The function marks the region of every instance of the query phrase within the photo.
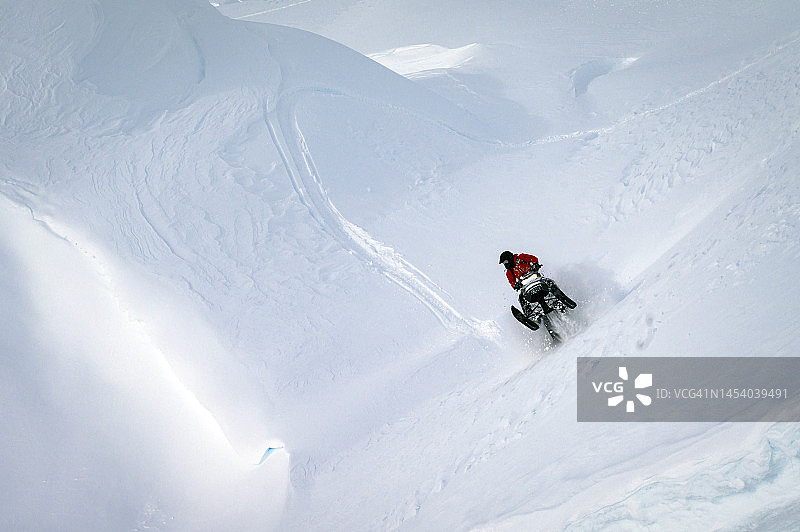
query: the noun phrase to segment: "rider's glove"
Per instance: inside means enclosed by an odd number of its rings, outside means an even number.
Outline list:
[[[541,267],[541,264],[537,262],[532,265],[532,269],[534,272],[538,272]]]
[[[513,287],[514,290],[518,290],[522,287],[522,283],[520,281],[516,281]]]

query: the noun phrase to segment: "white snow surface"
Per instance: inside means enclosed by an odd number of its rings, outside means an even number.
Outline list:
[[[798,356],[800,295],[800,14],[793,1],[755,2],[508,2],[305,0],[143,0],[1,1],[0,6],[0,393],[4,421],[0,430],[0,529],[9,530],[787,530],[800,521],[800,425],[789,423],[576,423],[575,368],[579,356]],[[568,340],[554,350],[541,333],[524,330],[507,312],[515,298],[496,259],[504,249],[537,254],[547,274],[578,302]]]

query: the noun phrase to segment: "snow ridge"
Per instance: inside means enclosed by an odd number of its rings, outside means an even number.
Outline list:
[[[602,508],[568,524],[566,530],[617,530],[624,528],[642,526],[641,508],[648,508],[647,521],[665,529],[679,529],[689,521],[699,528],[719,529],[723,527],[739,528],[743,524],[751,527],[769,517],[780,515],[779,511],[754,511],[751,506],[743,502],[755,494],[770,502],[773,509],[788,509],[797,502],[793,491],[796,481],[796,469],[800,466],[798,430],[793,424],[781,423],[770,428],[756,453],[742,452],[688,476],[676,475],[672,478],[655,480],[643,484],[622,500]],[[789,522],[795,525],[794,517]]]
[[[548,136],[530,140],[518,145],[508,146],[519,148],[527,146],[537,146],[584,138],[591,138],[610,133],[632,122],[680,105],[721,85],[733,79],[747,71],[782,53],[800,42],[800,35],[776,47],[760,57],[736,70],[725,75],[700,88],[690,92],[671,102],[642,111],[635,111],[607,126],[599,128],[575,131],[568,133]],[[634,62],[633,57],[622,61]]]

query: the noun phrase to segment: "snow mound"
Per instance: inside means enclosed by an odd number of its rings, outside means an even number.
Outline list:
[[[369,54],[369,57],[390,69],[402,75],[412,78],[422,77],[431,71],[457,68],[471,61],[475,55],[481,52],[480,44],[473,43],[464,46],[452,49],[432,44],[424,44],[412,45],[393,49],[388,51]]]
[[[571,73],[575,96],[578,97],[586,94],[589,88],[589,84],[595,79],[601,76],[630,67],[634,63],[639,59],[635,57],[627,57],[629,58],[609,59],[596,59],[583,64]]]

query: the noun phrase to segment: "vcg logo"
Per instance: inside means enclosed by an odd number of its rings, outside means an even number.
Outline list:
[[[616,394],[608,398],[608,407],[615,407],[620,404],[626,399],[624,394],[625,384],[628,380],[627,367],[619,366],[619,375],[620,381],[597,382],[593,381],[592,386],[596,393],[604,392],[608,394]],[[652,386],[652,374],[648,373],[643,373],[638,375],[634,381],[634,390],[643,389],[648,388]],[[646,406],[650,405],[652,401],[651,396],[634,392],[636,398],[642,404]],[[631,413],[635,411],[635,402],[632,398],[626,401],[626,412]]]

